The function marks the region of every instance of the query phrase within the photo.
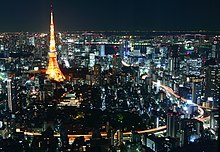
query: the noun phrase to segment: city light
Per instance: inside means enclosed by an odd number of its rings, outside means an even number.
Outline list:
[[[218,32],[196,31],[148,31],[137,29],[132,31],[102,30],[104,31],[83,30],[75,31],[76,27],[72,26],[72,30],[60,30],[67,27],[65,21],[71,22],[81,16],[75,13],[70,20],[68,16],[62,17],[63,12],[59,10],[58,2],[54,2],[56,6],[53,10],[51,0],[51,9],[48,13],[50,29],[44,32],[0,32],[0,150],[9,152],[19,149],[23,151],[137,151],[181,151],[188,149],[202,151],[209,149],[214,152],[218,140],[219,118],[219,109],[220,41]],[[99,15],[96,10],[103,12],[103,8],[112,13],[106,6],[94,9],[89,13],[94,27],[98,24],[94,16]],[[105,22],[111,27],[115,27],[102,17],[100,23]],[[65,8],[66,15],[70,11],[66,6],[73,2],[67,2]],[[119,24],[120,13],[115,20]],[[113,9],[115,15],[120,12]],[[85,5],[84,12],[89,11]],[[133,25],[138,27],[139,22]],[[132,6],[126,7],[132,10]],[[91,8],[98,4],[94,3]],[[55,17],[53,11],[57,14]],[[86,23],[88,21],[81,19]],[[91,23],[86,25],[89,27]]]

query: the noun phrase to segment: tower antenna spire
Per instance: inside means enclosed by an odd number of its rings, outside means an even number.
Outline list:
[[[50,17],[51,21],[50,21],[52,25],[53,23],[53,5],[52,0],[50,0]]]
[[[53,12],[53,5],[52,0],[50,0],[50,11]]]

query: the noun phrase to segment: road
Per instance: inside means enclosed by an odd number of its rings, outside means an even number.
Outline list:
[[[196,104],[194,105],[198,106],[199,114],[199,115],[194,118],[197,119],[203,122],[210,119],[210,116],[204,117],[204,111],[202,107],[200,105]],[[160,126],[160,127],[149,129],[137,131],[137,132],[141,134],[146,133],[153,133],[162,131],[166,129],[166,126]],[[172,90],[173,89],[167,86],[161,85],[160,86],[160,87],[177,98],[182,100],[182,101],[186,102],[186,99],[179,96],[180,95],[174,94],[176,93]],[[84,136],[85,139],[88,140],[92,137],[92,133],[91,132],[88,134],[81,134],[73,135],[69,134],[68,136],[70,140],[73,140],[78,137],[83,136]],[[25,130],[24,134],[26,135],[35,136],[41,135],[40,133],[34,132],[26,132]],[[129,135],[133,133],[131,132],[125,132],[122,134],[127,135]],[[105,132],[101,134],[103,138],[107,136],[107,132],[106,134]],[[55,134],[55,136],[60,136],[60,134]],[[154,83],[156,83],[155,81]],[[207,124],[206,125],[207,127]]]
[[[205,113],[203,109],[206,109],[206,107],[203,107],[199,105],[194,103],[194,105],[198,106],[199,114],[199,115],[194,118],[203,122],[205,121],[209,121],[210,120],[210,116],[208,116],[204,117],[204,113]],[[173,89],[167,86],[163,85],[160,84],[160,86],[166,93],[170,93],[171,94],[178,99],[180,99],[185,102],[187,102],[187,100],[185,98],[181,97],[174,92]],[[160,127],[150,129],[135,131],[141,134],[146,133],[152,133],[164,131],[166,128],[166,126],[158,126]],[[69,134],[68,136],[70,140],[71,141],[72,141],[76,138],[82,136],[87,140],[91,139],[92,135],[91,131],[90,133],[86,134],[81,134],[73,135]],[[35,136],[41,135],[40,133],[34,132],[26,132],[25,130],[24,134],[26,135]],[[125,62],[122,59],[122,64],[125,66],[131,66]],[[107,133],[105,132],[100,134],[103,136],[101,137],[106,137],[107,135]],[[129,135],[133,133],[131,132],[125,132],[122,134],[127,135]],[[210,124],[205,124],[204,122],[204,127],[206,127]],[[61,135],[59,134],[55,134],[55,136],[59,137]],[[153,84],[158,84],[155,82],[153,82]]]

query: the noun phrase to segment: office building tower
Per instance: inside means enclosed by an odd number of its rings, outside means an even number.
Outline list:
[[[116,71],[120,71],[120,70],[122,67],[122,63],[121,62],[122,58],[121,57],[117,55],[113,55],[112,63],[113,67],[113,69],[116,73]]]
[[[105,56],[105,45],[100,45],[99,50],[99,55],[101,56]]]
[[[126,40],[124,40],[120,46],[120,56],[123,58],[128,57],[130,54],[131,50],[131,46],[130,41]]]
[[[219,111],[217,110],[213,111],[211,111],[210,120],[210,128],[216,131],[218,130],[219,126]]]
[[[189,58],[190,59],[186,58],[182,61],[181,60],[180,66],[180,70],[186,75],[194,75],[198,76],[202,73],[200,73],[201,71],[202,63],[202,59],[200,58],[193,59]]]
[[[95,81],[99,84],[101,79],[101,65],[99,64],[95,64],[94,67],[94,77]]]
[[[167,126],[167,135],[168,137],[172,137],[175,138],[177,134],[179,121],[180,117],[178,116],[180,116],[178,112],[169,111],[167,114],[167,122],[166,120]]]
[[[212,45],[212,48],[211,49],[208,57],[214,59],[219,63],[220,55],[220,46],[219,41],[214,41]]]
[[[192,102],[194,103],[198,103],[197,100],[199,96],[200,98],[203,94],[203,79],[195,78],[196,79],[192,79]]]
[[[180,45],[172,45],[169,52],[169,62],[168,60],[170,74],[175,75],[176,73],[179,69],[179,59],[178,61],[180,47],[178,46]]]
[[[196,119],[181,119],[179,123],[179,129],[180,137],[179,135],[180,141],[180,146],[182,146],[191,142],[191,143],[195,142],[195,140],[200,138],[202,134],[203,128],[203,122],[200,121]]]
[[[34,36],[30,37],[28,39],[28,44],[32,46],[35,46],[35,40]]]
[[[208,100],[213,100],[213,105],[214,107],[218,106],[219,99],[220,95],[220,67],[217,65],[208,65],[210,66],[206,67],[205,72],[205,99]]]
[[[7,89],[8,103],[8,109],[11,113],[13,109],[12,96],[12,81],[10,77],[7,81]]]

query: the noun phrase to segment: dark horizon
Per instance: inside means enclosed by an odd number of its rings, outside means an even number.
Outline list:
[[[176,1],[172,0],[168,1],[156,0],[150,0],[146,1],[142,0],[137,1],[131,0],[122,0],[118,1],[114,0],[107,0],[104,2],[100,0],[82,0],[84,1],[67,0],[63,1],[59,0],[53,0],[55,27],[56,31],[117,31],[123,30],[128,31],[154,31],[202,31],[200,30],[209,31],[220,31],[220,17],[218,11],[219,1],[215,0],[206,1],[204,0],[196,0],[192,1],[188,0],[182,0]],[[0,32],[18,32],[22,31],[27,32],[49,32],[50,2],[50,0],[40,0],[36,1],[24,0],[9,0],[1,3],[3,7],[0,11],[1,24],[0,25]]]

